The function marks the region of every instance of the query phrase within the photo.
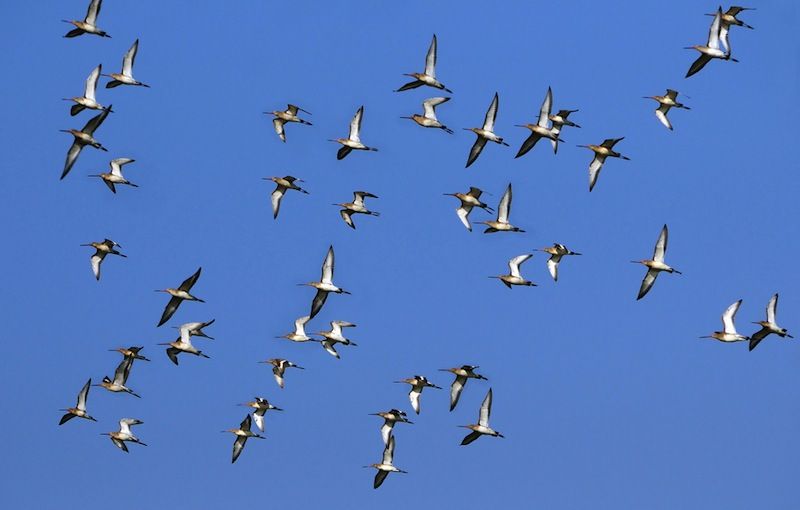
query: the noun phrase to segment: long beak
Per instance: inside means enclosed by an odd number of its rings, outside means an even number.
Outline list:
[[[402,116],[399,118],[404,119],[412,119],[413,121],[413,118],[408,116]]]

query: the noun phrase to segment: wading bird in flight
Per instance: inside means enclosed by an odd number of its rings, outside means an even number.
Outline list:
[[[737,16],[740,12],[750,10],[756,10],[753,8],[749,8],[737,6],[731,6],[726,12],[722,13],[720,24],[720,33],[719,38],[727,53],[730,52],[729,37],[729,30],[731,26],[739,26],[750,29],[755,28],[738,19]],[[716,16],[715,12],[710,14],[705,14],[708,16]]]
[[[162,289],[157,290],[154,292],[162,292],[170,294],[171,298],[165,308],[157,327],[159,327],[168,321],[174,314],[180,305],[184,300],[195,301],[204,303],[205,301],[188,293],[197,281],[201,273],[201,266],[194,274],[182,282],[180,286],[176,289],[172,288]]]
[[[541,138],[546,138],[553,142],[564,141],[558,138],[558,131],[553,131],[550,127],[550,114],[552,103],[552,90],[548,86],[548,90],[541,106],[539,116],[536,124],[529,124],[519,125],[515,126],[529,129],[531,133],[523,143],[515,157],[518,158],[530,151]]]
[[[556,138],[550,140],[553,147],[554,154],[557,154],[558,146],[558,140],[557,138],[562,128],[565,126],[580,128],[581,126],[569,120],[567,116],[580,110],[575,109],[573,110],[559,110],[555,115],[551,114],[549,117],[552,123],[551,132]]]
[[[148,446],[132,433],[130,427],[136,425],[145,423],[143,421],[132,418],[124,418],[119,421],[120,430],[115,432],[104,433],[101,435],[108,435],[115,446],[127,453],[128,449],[125,442],[129,442],[138,444],[142,446]]]
[[[363,104],[357,111],[350,124],[350,129],[348,138],[331,139],[330,141],[338,143],[343,146],[337,151],[337,159],[342,160],[353,150],[378,151],[378,149],[364,145],[360,140],[360,131],[364,109]]]
[[[118,352],[124,356],[122,357],[129,357],[135,360],[150,361],[149,359],[138,353],[144,348],[141,346],[131,346],[127,348],[122,347],[114,349],[109,349],[109,351],[114,352]]]
[[[241,423],[239,429],[229,429],[221,432],[232,432],[236,437],[233,445],[232,458],[232,463],[235,463],[242,451],[248,439],[252,437],[262,439],[266,439],[258,433],[251,432],[251,417],[248,413],[245,418]]]
[[[92,386],[100,386],[111,392],[125,392],[138,398],[142,398],[129,388],[126,385],[134,359],[133,357],[127,357],[126,355],[117,367],[114,374],[114,378],[112,381],[109,377],[105,376],[100,384],[95,384]]]
[[[480,407],[478,424],[465,425],[460,427],[471,429],[473,431],[466,436],[465,436],[460,445],[467,445],[484,435],[503,438],[504,436],[500,433],[496,431],[489,426],[489,420],[491,412],[492,402],[492,389],[490,388]]]
[[[298,186],[295,183],[304,181],[289,175],[282,177],[266,177],[261,179],[273,181],[277,186],[271,195],[271,201],[273,212],[273,218],[276,219],[279,213],[282,199],[287,190],[289,189],[298,191],[304,194],[309,194],[309,192]]]
[[[93,421],[98,421],[87,413],[86,402],[88,397],[88,393],[91,385],[91,377],[85,384],[79,393],[77,398],[77,402],[75,407],[60,410],[67,412],[62,417],[58,425],[62,425],[73,418],[77,417]]]
[[[743,300],[740,299],[729,306],[722,315],[723,331],[716,331],[710,335],[699,337],[702,338],[712,338],[722,342],[730,342],[745,341],[749,340],[749,337],[739,334],[736,330],[734,322],[736,314]]]
[[[509,260],[508,264],[510,273],[506,275],[492,276],[488,278],[495,278],[499,280],[510,289],[515,285],[520,286],[536,286],[536,284],[522,277],[520,271],[520,266],[530,258],[532,257],[532,254],[521,254]]]
[[[436,116],[435,107],[450,100],[450,97],[436,97],[427,99],[423,103],[424,115],[414,114],[411,116],[405,116],[400,118],[413,120],[415,122],[419,125],[426,128],[437,128],[443,130],[449,134],[453,134],[453,131],[441,123]]]
[[[344,336],[341,328],[350,327],[356,327],[356,324],[345,321],[330,321],[331,329],[328,331],[322,331],[317,333],[324,338],[320,342],[324,349],[330,354],[338,359],[341,358],[335,348],[335,344],[338,343],[345,345],[357,346],[357,344]]]
[[[420,87],[425,85],[452,93],[452,91],[447,88],[440,82],[436,78],[435,68],[437,57],[437,39],[435,34],[434,34],[426,56],[425,69],[423,73],[406,73],[404,76],[414,77],[414,81],[405,84],[394,92],[399,92]]]
[[[127,258],[127,256],[116,250],[116,247],[121,247],[119,244],[109,239],[106,239],[101,242],[94,242],[86,244],[82,244],[81,246],[88,246],[93,247],[96,251],[91,257],[91,267],[97,281],[99,281],[100,277],[101,264],[103,261],[106,255],[111,254]]]
[[[606,139],[599,145],[578,145],[578,147],[588,148],[594,152],[594,156],[589,166],[589,191],[592,191],[596,183],[603,165],[607,157],[613,157],[627,160],[631,159],[612,149],[619,142],[625,138],[623,137],[615,139]]]
[[[352,203],[341,203],[331,204],[343,208],[340,212],[340,214],[345,223],[352,228],[355,229],[356,227],[352,219],[352,214],[362,214],[375,216],[379,216],[380,213],[368,210],[364,203],[366,197],[378,198],[378,196],[368,192],[362,191],[353,191],[354,198]]]
[[[173,342],[165,343],[161,343],[158,345],[167,345],[166,353],[170,360],[177,366],[178,364],[178,354],[182,353],[191,354],[199,357],[210,358],[206,354],[194,347],[191,341],[190,326],[194,323],[188,323],[179,327],[180,337]]]
[[[91,175],[90,177],[99,177],[113,193],[116,194],[116,190],[115,185],[126,185],[134,187],[139,187],[135,184],[126,179],[122,173],[122,166],[134,162],[134,159],[126,158],[116,158],[110,162],[111,172]]]
[[[243,404],[238,404],[241,406],[246,406],[255,409],[252,414],[254,420],[259,430],[264,431],[264,416],[266,412],[270,410],[281,411],[284,410],[273,405],[264,397],[254,397],[254,400]]]
[[[291,368],[304,369],[304,367],[299,366],[292,362],[285,359],[275,358],[277,359],[271,359],[259,362],[260,363],[269,364],[273,366],[272,371],[275,379],[280,388],[284,389],[284,373],[287,368]]]
[[[429,387],[439,389],[443,388],[429,382],[427,378],[423,376],[415,375],[415,376],[397,381],[395,383],[411,384],[411,389],[408,395],[411,404],[416,414],[420,414],[420,396],[424,388]]]
[[[71,106],[70,113],[73,117],[85,109],[100,110],[106,110],[106,107],[100,104],[96,100],[96,91],[98,79],[102,70],[102,63],[92,70],[86,81],[84,94],[80,97],[64,98],[65,101],[73,101],[75,104]]]
[[[407,472],[399,469],[393,465],[393,457],[395,446],[395,438],[392,434],[385,446],[381,463],[372,464],[364,467],[369,468],[371,467],[377,469],[377,472],[374,479],[373,487],[376,489],[381,486],[381,485],[390,472],[403,473],[407,473]]]
[[[93,137],[94,132],[101,125],[112,109],[112,104],[109,107],[90,119],[81,130],[71,129],[59,131],[69,133],[74,137],[73,142],[68,151],[64,167],[60,179],[64,179],[70,171],[84,147],[88,145],[100,150],[107,151],[105,147]]]
[[[294,342],[303,343],[301,342],[315,341],[315,339],[307,335],[305,331],[305,324],[310,320],[310,316],[304,316],[294,320],[295,328],[293,332],[280,336],[275,338],[284,338]]]
[[[478,223],[487,225],[487,227],[484,231],[484,233],[502,232],[525,232],[525,231],[509,223],[509,218],[512,199],[512,185],[509,183],[506,190],[501,198],[498,207],[496,221],[483,221]]]
[[[112,73],[104,76],[112,78],[106,85],[106,88],[114,88],[120,85],[141,86],[147,88],[151,86],[136,80],[133,76],[133,67],[138,48],[139,40],[137,39],[132,45],[126,53],[123,58],[122,70],[121,73]]]
[[[660,272],[664,272],[682,274],[681,272],[676,270],[665,263],[664,260],[668,242],[668,228],[665,223],[656,242],[652,259],[648,259],[630,262],[642,264],[648,268],[647,272],[641,284],[639,292],[637,296],[637,300],[642,299],[650,290]]]
[[[206,334],[202,329],[211,325],[216,321],[214,319],[205,322],[194,322],[186,323],[180,326],[172,327],[175,329],[185,329],[190,336],[195,336],[212,340],[215,338]]]
[[[655,115],[662,124],[669,129],[673,130],[672,124],[667,117],[667,114],[671,108],[674,108],[690,110],[690,108],[681,103],[677,102],[676,99],[679,93],[676,91],[671,89],[667,89],[666,94],[662,96],[644,96],[645,99],[652,99],[658,102],[659,106],[655,111]]]
[[[393,434],[393,430],[394,424],[398,422],[403,423],[413,424],[413,422],[409,421],[405,412],[396,409],[392,409],[388,411],[375,413],[371,413],[371,415],[378,416],[384,419],[384,423],[381,428],[381,434],[384,444],[388,445],[389,441]]]
[[[498,144],[509,146],[509,144],[503,141],[503,138],[498,136],[494,133],[494,128],[499,101],[499,97],[496,92],[486,113],[484,123],[482,128],[463,128],[466,130],[471,131],[476,134],[477,138],[470,150],[466,166],[467,168],[477,160],[488,140]]]
[[[312,320],[322,308],[330,292],[341,294],[349,294],[351,293],[337,286],[332,283],[335,262],[333,246],[331,245],[329,248],[322,266],[321,280],[318,282],[311,282],[298,285],[305,286],[310,286],[318,289],[312,301],[311,310],[309,316]]]
[[[726,51],[720,50],[720,35],[722,27],[721,21],[722,13],[719,8],[710,27],[708,38],[706,45],[696,45],[684,48],[687,49],[693,49],[700,52],[700,56],[691,65],[686,75],[687,78],[695,74],[705,67],[707,63],[714,59],[730,60],[737,63],[739,61],[731,57],[729,45]],[[726,44],[727,42],[727,28],[726,30]]]
[[[451,385],[450,398],[450,411],[453,411],[458,403],[461,393],[469,378],[472,378],[480,380],[488,380],[487,378],[474,372],[479,366],[463,365],[460,367],[441,369],[439,371],[447,371],[453,373],[456,377]]]
[[[556,243],[551,247],[547,247],[537,250],[535,250],[551,254],[547,261],[547,266],[551,276],[554,281],[558,281],[558,272],[559,264],[563,256],[579,256],[583,254],[575,252],[568,249],[565,245]]]
[[[749,350],[752,351],[764,338],[773,333],[782,338],[795,338],[789,334],[787,329],[783,328],[777,324],[776,318],[778,298],[778,294],[776,292],[767,304],[766,313],[766,321],[761,321],[753,323],[760,325],[762,328],[751,336],[749,344]]]
[[[86,16],[83,21],[77,20],[61,20],[76,27],[69,32],[63,37],[70,38],[79,36],[85,33],[111,38],[112,37],[96,25],[98,15],[99,15],[102,4],[102,0],[91,0],[87,12]]]
[[[443,193],[447,196],[454,196],[460,200],[460,205],[456,210],[458,218],[459,218],[464,226],[471,232],[472,228],[469,217],[473,207],[478,207],[490,213],[494,212],[493,208],[489,207],[487,204],[480,201],[480,197],[484,192],[480,189],[476,187],[470,187],[469,191],[466,193],[455,192],[457,193]]]
[[[308,125],[312,125],[312,123],[300,118],[297,112],[302,112],[311,115],[311,113],[297,106],[288,103],[286,111],[278,110],[264,113],[268,115],[273,115],[273,125],[276,133],[283,142],[286,142],[284,124],[293,122]]]

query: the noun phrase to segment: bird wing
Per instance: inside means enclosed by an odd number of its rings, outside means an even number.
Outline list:
[[[605,139],[601,145],[601,146],[606,148],[609,149],[613,149],[614,146],[620,141],[624,139],[624,137],[620,137],[620,138]]]
[[[499,97],[497,93],[495,93],[494,97],[486,113],[485,120],[484,119],[483,129],[487,131],[493,132],[498,106],[499,101]]]
[[[240,430],[245,431],[250,431],[252,421],[250,415],[248,414],[243,420],[240,425]]]
[[[701,53],[699,57],[694,61],[687,72],[686,77],[687,78],[695,74],[701,70],[712,58],[710,56]]]
[[[335,261],[334,250],[331,244],[327,253],[322,266],[321,283],[332,284],[333,273]]]
[[[547,261],[547,266],[550,274],[554,281],[558,281],[558,269],[560,261],[562,257],[561,255],[551,255]]]
[[[426,56],[426,60],[424,73],[432,78],[435,78],[435,68],[437,56],[437,42],[436,35],[434,34]]]
[[[467,378],[459,375],[457,375],[451,386],[450,397],[450,412],[454,409],[459,401],[460,395],[467,381]]]
[[[723,329],[724,332],[730,334],[737,334],[736,329],[734,324],[735,316],[743,300],[740,299],[734,303],[729,306],[722,315]]]
[[[138,49],[139,40],[137,38],[124,56],[123,61],[122,70],[122,74],[129,77],[133,77],[132,71],[135,59]]]
[[[764,338],[770,334],[770,329],[763,327],[751,336],[749,342],[749,351],[752,351]]]
[[[382,459],[382,463],[386,465],[393,465],[393,457],[395,446],[395,440],[394,436],[391,436],[385,446],[383,453]]]
[[[357,111],[354,116],[350,124],[349,139],[355,142],[360,142],[360,135],[359,137],[364,108],[362,105]]]
[[[99,114],[89,120],[86,124],[81,131],[86,134],[93,135],[94,131],[100,126],[108,115],[111,110],[111,105],[108,108],[104,110]]]
[[[768,303],[766,310],[767,317],[767,321],[773,324],[777,324],[776,319],[776,312],[778,300],[778,295],[776,292],[772,297]]]
[[[322,308],[328,296],[328,292],[318,289],[313,299],[310,312],[309,317],[313,318]]]
[[[461,221],[464,226],[470,231],[473,231],[469,220],[469,215],[473,207],[472,205],[467,204],[463,204],[456,209],[457,215]]]
[[[417,388],[416,386],[412,386],[411,392],[410,390],[409,395],[410,402],[416,414],[420,414],[420,403],[421,389]]]
[[[110,162],[110,166],[112,171],[111,174],[119,177],[123,177],[122,171],[121,167],[127,164],[135,161],[134,159],[126,158],[116,158]]]
[[[88,395],[89,390],[91,385],[91,377],[85,384],[82,388],[78,395],[76,408],[85,412],[86,408],[86,403]]]
[[[78,142],[74,140],[68,151],[66,158],[65,165],[60,178],[63,179],[70,171],[72,167],[76,161],[84,145],[78,143]]]
[[[158,326],[162,325],[170,319],[183,301],[184,300],[178,297],[172,296],[171,298],[165,307],[159,322]]]
[[[548,127],[550,111],[551,111],[552,99],[552,91],[550,87],[548,87],[548,90],[540,109],[540,112],[537,124],[541,127],[546,128]]]
[[[508,223],[508,218],[510,213],[510,209],[512,200],[512,187],[510,183],[507,188],[498,205],[498,210],[497,221],[501,223]]]
[[[105,256],[105,252],[97,251],[91,258],[91,262],[92,270],[96,280],[100,279],[101,264]]]
[[[481,435],[479,432],[473,431],[468,434],[468,435],[464,437],[461,443],[461,445],[467,445],[471,443],[480,437]]]
[[[436,97],[427,99],[423,103],[424,117],[433,120],[437,120],[435,112],[435,107],[446,102],[451,99],[448,97]]]
[[[132,358],[125,357],[118,365],[115,371],[113,381],[114,384],[125,385],[132,361]]]
[[[191,276],[182,282],[180,286],[179,285],[179,290],[189,292],[198,279],[201,273],[202,267],[199,267],[197,271]]]
[[[657,271],[649,268],[641,284],[639,292],[637,296],[637,300],[641,299],[649,292],[653,285],[660,271]]]
[[[376,473],[373,484],[373,487],[376,489],[381,486],[385,479],[388,475],[389,471],[379,470]]]
[[[354,229],[356,228],[354,223],[352,219],[352,216],[353,212],[349,210],[343,209],[341,210],[340,211],[340,215],[347,225]]]
[[[237,436],[235,440],[233,445],[232,458],[232,464],[236,461],[240,455],[243,449],[248,438],[245,436]]]
[[[273,212],[273,219],[277,218],[280,208],[281,200],[287,190],[284,186],[278,185],[271,195],[271,201]]]
[[[489,427],[489,420],[491,412],[492,400],[492,389],[490,388],[480,407],[478,424],[485,427]]]
[[[388,445],[393,430],[394,422],[387,420],[385,420],[381,428],[381,435],[385,445]]]
[[[597,181],[601,169],[605,160],[605,156],[602,156],[596,153],[589,166],[589,191],[591,192]]]
[[[253,418],[258,429],[263,432],[264,430],[264,411],[258,412],[260,411],[257,411],[253,413]]]
[[[667,89],[666,94],[667,97],[673,101],[675,101],[679,93],[675,90],[671,89]]]
[[[346,146],[342,146],[337,152],[337,160],[341,160],[343,159],[352,152],[352,148]]]
[[[520,265],[532,257],[532,254],[524,254],[515,257],[510,260],[508,264],[510,271],[511,275],[518,278],[521,278],[520,269]]]
[[[280,367],[276,366],[274,366],[272,370],[275,379],[280,388],[284,388],[284,384],[283,371]]]
[[[518,158],[524,155],[532,149],[541,137],[542,136],[535,132],[531,132],[531,133],[526,139],[523,143],[518,152],[515,158]]]
[[[719,32],[719,39],[722,45],[725,49],[725,51],[729,56],[731,51],[729,39],[729,25],[725,24],[721,24]]]
[[[166,353],[168,357],[176,366],[179,365],[178,359],[178,355],[181,351],[178,349],[173,347],[169,347],[166,349]]]
[[[102,63],[92,70],[86,80],[85,88],[84,97],[92,101],[96,101],[95,96],[98,78],[99,78],[102,68]]]
[[[129,451],[127,447],[123,441],[113,437],[111,439],[114,445],[126,452],[128,452]]]
[[[668,241],[668,228],[666,224],[665,224],[662,229],[655,245],[653,256],[653,260],[664,263],[665,253],[667,249]]]
[[[710,26],[709,31],[708,40],[706,46],[713,49],[719,49],[719,44],[720,28],[722,12],[719,7]]]
[[[284,126],[285,122],[280,118],[273,118],[273,124],[275,131],[281,140],[284,142],[286,141]]]
[[[483,192],[482,190],[476,187],[470,187],[470,189],[467,195],[471,196],[476,199],[479,199]]]
[[[466,167],[469,167],[476,160],[482,151],[487,142],[486,139],[478,135],[476,140],[470,150],[467,162]]]
[[[305,330],[304,328],[306,323],[310,320],[310,316],[305,316],[298,318],[295,322],[295,334],[299,336],[305,336]]]
[[[671,106],[662,104],[655,110],[655,114],[659,121],[666,127],[671,130],[673,129],[671,123],[667,117],[667,114]]]
[[[327,352],[338,359],[340,356],[336,350],[334,346],[334,343],[327,339],[325,339],[320,342],[322,346],[326,351]]]
[[[101,11],[102,0],[92,0],[89,5],[86,16],[84,21],[90,25],[95,25],[97,17]]]

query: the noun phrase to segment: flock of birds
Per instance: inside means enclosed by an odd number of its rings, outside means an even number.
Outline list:
[[[60,178],[67,177],[85,146],[108,151],[95,137],[95,133],[112,111],[112,105],[105,106],[97,101],[96,90],[100,76],[109,76],[106,89],[125,86],[149,87],[133,77],[133,68],[139,44],[138,38],[124,55],[121,72],[104,75],[100,64],[87,77],[83,96],[66,99],[74,103],[69,114],[76,116],[86,109],[100,111],[81,128],[64,130],[74,136]],[[334,358],[341,358],[338,348],[357,345],[344,332],[357,324],[341,320],[331,321],[329,330],[310,336],[306,331],[307,324],[322,310],[330,294],[350,294],[334,283],[335,250],[331,245],[323,261],[320,280],[302,284],[316,289],[308,314],[295,320],[293,331],[279,337],[295,343],[317,343]],[[687,77],[699,72],[712,60],[732,61],[729,31],[732,26],[753,28],[736,17],[748,8],[734,6],[723,12],[720,7],[714,14],[706,44],[690,46],[701,54],[690,66]],[[564,127],[581,128],[569,118],[578,109],[562,109],[552,114],[553,92],[548,88],[535,122],[517,125],[530,131],[514,157],[519,158],[531,151],[542,138],[550,141],[554,154],[558,152]],[[735,329],[734,318],[743,300],[736,301],[722,314],[723,330],[707,336],[722,342],[749,341],[750,351],[770,334],[791,338],[787,330],[776,324],[777,293],[767,304],[766,320],[756,322],[761,328],[751,336],[742,335]],[[383,419],[381,434],[384,447],[381,462],[365,466],[377,469],[373,486],[378,488],[390,472],[406,473],[394,465],[395,423],[411,423],[404,411],[394,408],[373,414]],[[262,433],[265,428],[264,418],[267,411],[282,411],[263,397],[257,397],[241,406],[252,408],[237,427],[225,431],[235,435],[231,462],[237,461],[249,438],[265,438],[252,429],[252,422]],[[664,225],[657,239],[652,258],[635,261],[647,268],[636,299],[642,299],[650,292],[660,273],[682,274],[665,262],[668,240],[668,226]],[[188,322],[177,327],[179,334],[175,341],[165,343],[167,357],[177,366],[180,353],[209,358],[191,342],[193,337],[213,339],[203,331],[214,323],[214,319],[204,322]],[[495,131],[500,96],[494,94],[481,127],[463,128],[477,135],[467,157],[466,168],[475,163],[488,142],[509,146]],[[142,347],[115,348],[123,357],[112,378],[104,377],[98,386],[114,393],[125,393],[140,397],[126,384],[135,361],[151,361],[141,354]],[[427,53],[423,72],[405,74],[414,80],[401,86],[396,92],[429,87],[453,94],[436,76],[437,40],[434,35]],[[199,268],[177,287],[156,290],[171,295],[156,326],[162,326],[170,320],[184,301],[205,302],[191,293],[203,270]],[[589,191],[593,191],[606,158],[630,159],[614,149],[623,137],[606,139],[599,145],[578,145],[593,151],[593,157],[589,165]],[[495,210],[481,200],[484,191],[472,186],[467,192],[444,193],[458,199],[457,217],[468,231],[472,231],[471,212],[476,207],[494,215]],[[512,186],[509,182],[497,206],[495,219],[478,222],[486,226],[484,233],[526,231],[511,223]],[[340,144],[336,157],[341,161],[353,151],[378,151],[360,141],[364,109],[361,105],[351,120],[348,137],[329,140]],[[462,426],[470,430],[460,443],[466,446],[482,436],[504,437],[489,425],[493,393],[490,387],[479,409],[477,423]],[[436,108],[448,102],[451,97],[433,97],[423,100],[423,113],[404,117],[425,128],[435,128],[452,135],[454,131],[438,119]],[[368,191],[354,191],[352,202],[336,203],[343,221],[355,230],[354,215],[380,216],[366,206],[366,200],[379,198]],[[85,34],[111,37],[97,25],[102,0],[91,0],[85,19],[66,21],[75,27],[64,37],[77,37]],[[271,111],[274,129],[281,141],[287,142],[286,124],[313,125],[299,116],[310,112],[290,103],[285,110]],[[472,364],[445,369],[456,377],[450,387],[450,411],[454,410],[468,379],[487,380]],[[309,192],[299,186],[301,179],[288,175],[264,178],[277,185],[271,196],[273,217],[277,219],[284,196],[290,190],[305,194]],[[490,277],[498,279],[509,288],[537,285],[521,275],[521,266],[534,255],[528,252],[514,257],[508,262],[509,273]],[[117,242],[105,240],[82,245],[92,247],[91,266],[96,280],[100,279],[102,263],[109,254],[124,257]],[[101,179],[114,194],[118,185],[137,186],[124,177],[122,168],[135,160],[121,156],[110,161],[110,172],[92,175]],[[667,129],[674,129],[667,115],[672,108],[690,109],[677,100],[678,92],[668,88],[663,96],[646,96],[657,102],[656,117]],[[133,418],[121,418],[118,431],[107,433],[114,445],[127,452],[127,442],[146,446],[130,429],[143,421]],[[422,375],[415,375],[396,382],[410,385],[409,402],[416,415],[421,412],[421,395],[425,388],[442,389]],[[564,257],[582,255],[559,243],[538,250],[549,255],[546,264],[553,280],[558,281],[559,265]],[[92,384],[90,378],[79,392],[76,406],[64,410],[60,425],[76,417],[96,421],[87,411],[87,397]],[[304,369],[292,361],[274,358],[259,362],[270,365],[277,385],[282,389],[287,368]]]

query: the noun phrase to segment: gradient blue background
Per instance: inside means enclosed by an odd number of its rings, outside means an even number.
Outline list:
[[[65,39],[62,18],[83,18],[87,1],[2,2],[3,34],[0,141],[4,156],[0,208],[4,220],[2,386],[5,390],[0,485],[5,506],[19,508],[219,508],[271,506],[286,508],[444,508],[458,504],[497,508],[798,508],[798,343],[770,337],[756,350],[696,338],[720,328],[719,315],[731,302],[743,297],[738,327],[749,335],[773,292],[780,292],[779,322],[800,334],[797,135],[798,47],[796,2],[749,2],[759,10],[740,15],[756,30],[732,29],[731,39],[739,64],[715,61],[691,80],[682,78],[696,54],[681,47],[704,43],[715,4],[692,2],[401,2],[105,2],[99,24],[114,37]],[[467,448],[458,445],[490,384],[470,381],[455,412],[447,413],[447,391],[425,391],[416,425],[397,427],[396,464],[411,474],[390,476],[378,492],[371,488],[374,471],[359,467],[381,459],[380,419],[366,414],[396,406],[409,410],[406,387],[391,382],[420,372],[445,387],[452,377],[435,369],[477,363],[495,391],[492,423],[507,439],[483,438]],[[96,134],[111,152],[86,149],[65,181],[58,180],[70,138],[57,130],[82,126],[91,113],[70,119],[64,97],[80,95],[87,73],[101,61],[106,72],[117,71],[123,54],[137,36],[141,41],[134,74],[153,88],[98,89],[98,99],[116,109]],[[354,294],[331,297],[308,331],[319,331],[335,318],[355,322],[356,348],[342,348],[338,362],[315,344],[297,345],[275,339],[306,313],[314,291],[294,284],[314,280],[330,243],[337,254],[336,282]],[[208,332],[217,340],[196,342],[212,359],[183,358],[175,368],[156,344],[174,339],[174,329],[154,328],[167,299],[151,290],[175,285],[203,265],[195,293],[208,304],[185,303],[168,325],[217,318]],[[509,181],[515,190],[511,219],[527,234],[470,234],[457,222],[455,199],[441,194],[481,186],[494,206]],[[433,88],[394,94],[407,72],[421,71],[432,32],[439,36],[438,76],[456,93],[438,114],[457,134],[422,129],[398,116],[416,113]],[[129,381],[142,400],[92,389],[88,410],[101,421],[56,424],[86,379],[111,375],[120,358],[106,349],[141,344],[153,363],[136,363]],[[534,120],[547,86],[553,86],[555,108],[581,108],[557,157],[544,142],[519,161],[512,158],[527,132],[512,125]],[[487,275],[505,273],[508,258],[556,241],[586,255],[565,260],[558,283],[551,282],[541,252],[522,268],[540,286],[510,291]],[[218,431],[238,425],[251,396],[264,395],[287,412],[267,415],[267,441],[251,441],[236,465],[229,464],[233,437]],[[643,302],[634,301],[645,269],[627,261],[649,257],[662,224],[670,224],[669,261],[685,275],[663,275]],[[494,91],[501,93],[497,130],[513,147],[489,146],[470,170],[463,167],[474,136],[461,127],[479,126]],[[608,160],[594,193],[586,191],[590,152],[574,146],[626,135],[618,148],[633,161]],[[328,139],[346,135],[349,121],[359,105],[365,105],[362,140],[381,152],[355,153],[339,162]],[[349,200],[354,189],[373,191],[381,218],[357,217],[357,231],[345,227],[332,203]],[[289,101],[313,112],[314,127],[288,125],[288,144],[280,143],[263,111],[281,108]],[[145,420],[136,431],[149,446],[123,454],[102,436],[124,415]],[[311,195],[287,194],[278,222],[271,218],[268,175],[304,177]],[[645,95],[663,94],[666,87],[677,88],[692,111],[671,111],[674,133],[660,126]],[[112,194],[89,173],[105,172],[111,157],[135,157],[125,174],[142,187]],[[129,259],[107,259],[100,283],[91,276],[87,243],[107,236],[121,243]],[[261,359],[286,356],[308,369],[288,372],[286,389],[279,390]]]

